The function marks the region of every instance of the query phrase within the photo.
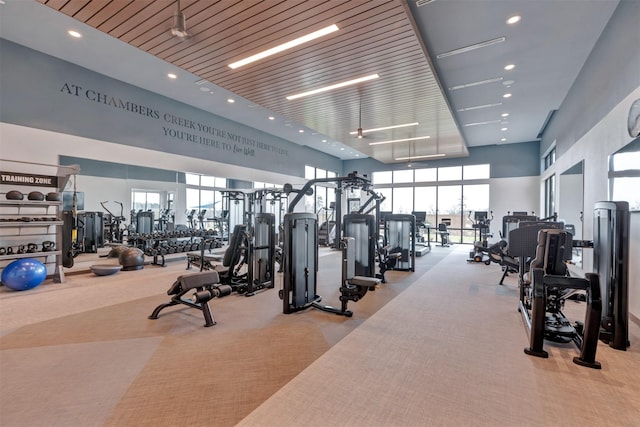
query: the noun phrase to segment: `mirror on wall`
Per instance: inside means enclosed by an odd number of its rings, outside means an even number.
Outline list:
[[[580,161],[560,174],[558,190],[558,218],[565,223],[565,228],[572,233],[574,239],[583,239],[583,215],[584,211],[583,204],[584,185],[583,176],[583,161]],[[579,267],[582,267],[582,249],[574,248],[572,262]]]

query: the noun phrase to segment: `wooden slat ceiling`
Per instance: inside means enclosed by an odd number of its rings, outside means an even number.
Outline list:
[[[185,16],[190,37],[185,42],[173,36],[170,31],[173,16],[177,11],[177,1],[171,0],[38,0],[48,6],[239,95],[252,102],[353,148],[384,163],[395,163],[397,157],[420,156],[442,153],[455,157],[467,155],[467,149],[428,61],[406,4],[399,0],[376,0],[372,1],[316,0],[181,0],[180,7]],[[290,50],[233,70],[227,64],[335,23],[340,30]],[[368,75],[378,73],[381,78],[356,85],[289,101],[286,96]],[[369,133],[362,140],[348,134],[360,126],[365,129],[419,121],[419,126]],[[431,139],[370,146],[371,142],[427,136]]]

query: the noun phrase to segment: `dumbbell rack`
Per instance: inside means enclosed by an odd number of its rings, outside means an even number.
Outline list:
[[[0,234],[1,240],[0,247],[5,248],[5,254],[0,256],[0,267],[4,268],[8,263],[2,261],[10,261],[23,258],[33,258],[41,260],[47,267],[47,273],[53,275],[54,281],[59,283],[64,281],[64,274],[60,268],[62,251],[57,248],[61,245],[62,228],[63,222],[60,218],[61,201],[4,200],[0,200]],[[51,251],[42,251],[42,241],[54,241],[56,249]],[[37,244],[37,249],[30,252],[26,251],[19,253],[19,247],[24,245],[25,249],[29,243]],[[8,247],[12,248],[13,254],[6,253]]]

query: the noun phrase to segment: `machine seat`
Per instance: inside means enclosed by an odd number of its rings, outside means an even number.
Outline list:
[[[377,278],[362,276],[355,276],[348,280],[348,284],[357,286],[366,287],[371,287],[377,285],[381,283],[381,279]]]

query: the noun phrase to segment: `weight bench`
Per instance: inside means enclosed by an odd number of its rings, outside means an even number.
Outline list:
[[[368,290],[374,290],[375,286],[381,283],[381,279],[372,277],[360,276],[355,276],[355,238],[351,237],[342,238],[342,253],[343,257],[342,276],[342,284],[340,288],[340,293],[341,309],[327,306],[322,307],[321,309],[349,317],[353,315],[352,311],[347,309],[348,302],[352,301],[356,302],[365,296]]]
[[[220,298],[231,294],[232,290],[231,286],[220,283],[219,274],[214,271],[205,271],[201,272],[179,276],[166,293],[173,296],[168,303],[161,304],[155,308],[149,319],[157,319],[160,312],[165,308],[176,305],[182,304],[202,311],[205,319],[205,327],[209,327],[216,324],[208,303],[212,299],[217,297]],[[190,300],[183,298],[184,295],[192,290],[194,292]]]

